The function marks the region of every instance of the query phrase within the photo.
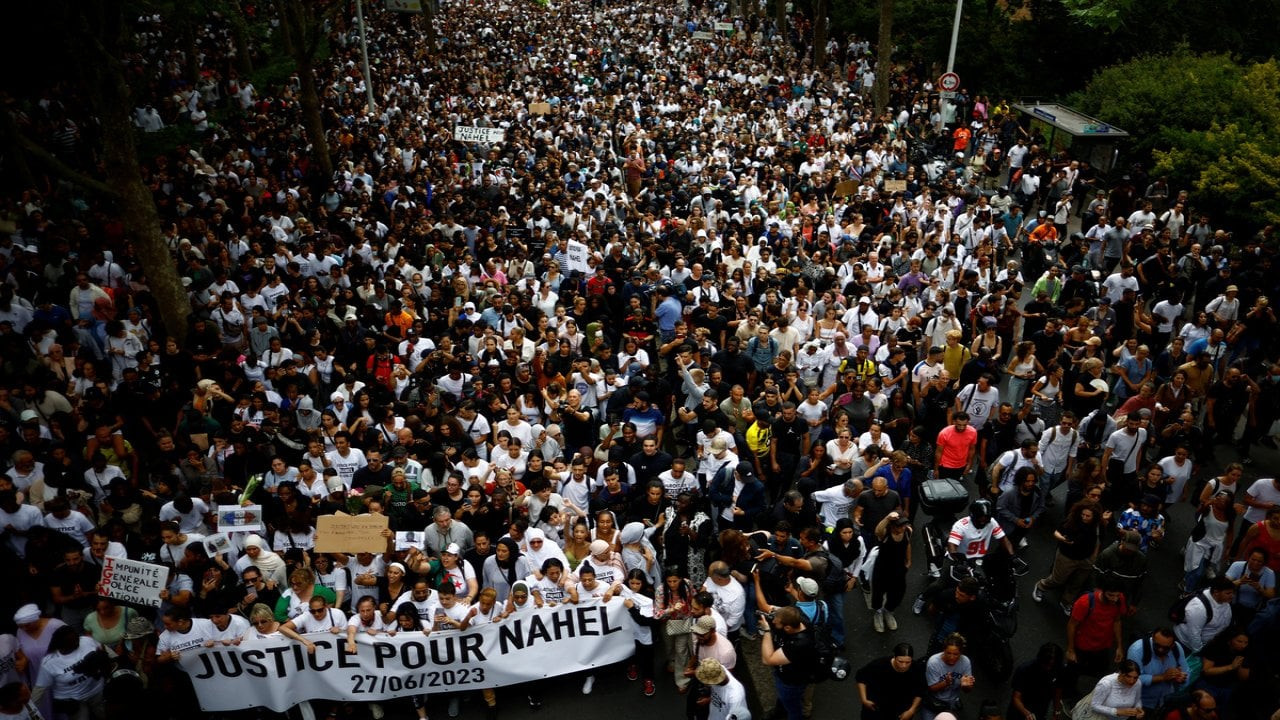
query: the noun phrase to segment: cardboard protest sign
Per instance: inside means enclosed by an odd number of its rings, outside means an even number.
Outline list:
[[[551,113],[551,105],[546,102],[536,102],[534,103],[530,103],[529,108],[529,113],[536,115],[545,115]]]
[[[857,182],[852,180],[847,180],[837,184],[835,188],[835,196],[843,197],[855,194],[858,186]]]
[[[261,505],[238,506],[234,505],[219,505],[217,511],[217,532],[260,532],[264,529],[263,518],[263,513]]]
[[[883,184],[884,191],[887,193],[900,192],[906,192],[906,180],[885,180]]]
[[[353,553],[364,552],[383,553],[386,548],[386,539],[381,536],[381,531],[388,528],[388,517],[379,515],[369,515],[351,516],[338,514],[318,517],[316,525],[317,536],[314,551],[320,553]]]
[[[99,596],[137,605],[152,607],[159,607],[161,603],[160,593],[166,588],[169,570],[166,566],[107,556],[104,560],[99,582],[96,589]]]

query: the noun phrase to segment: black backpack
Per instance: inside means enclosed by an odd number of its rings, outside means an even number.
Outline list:
[[[826,550],[815,551],[814,556],[820,556],[825,558],[827,565],[827,570],[825,576],[819,580],[819,585],[824,596],[836,597],[843,594],[845,590],[846,580],[842,561]]]
[[[824,682],[832,677],[832,669],[836,656],[835,644],[832,637],[826,604],[821,600],[816,600],[815,616],[812,622],[816,662],[812,665],[810,678],[811,682],[818,683]]]
[[[1178,599],[1170,606],[1168,614],[1169,619],[1174,625],[1184,623],[1186,619],[1186,609],[1189,603],[1194,600],[1199,600],[1204,606],[1206,613],[1206,624],[1211,623],[1213,619],[1213,611],[1212,604],[1204,597],[1202,593],[1196,593],[1185,596]]]

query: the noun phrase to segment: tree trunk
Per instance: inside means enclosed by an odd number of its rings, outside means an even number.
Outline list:
[[[873,90],[876,113],[882,113],[888,105],[889,99],[889,84],[892,71],[892,52],[893,44],[892,31],[894,11],[894,0],[879,0],[879,8],[880,12],[877,51],[876,76]]]
[[[237,71],[242,77],[246,77],[252,73],[254,68],[251,48],[249,42],[249,29],[239,0],[228,0],[226,11],[236,53],[235,66]]]
[[[181,340],[185,338],[190,304],[172,256],[161,232],[159,215],[150,191],[143,182],[130,114],[133,105],[122,62],[124,37],[127,31],[121,0],[107,0],[99,3],[71,3],[71,22],[67,26],[75,35],[68,40],[85,75],[89,104],[100,120],[102,128],[102,156],[109,185],[115,189],[122,219],[147,278],[147,283],[158,305],[165,332]]]
[[[814,45],[813,49],[814,65],[814,70],[820,70],[825,63],[827,55],[826,48],[828,33],[830,0],[816,0],[815,5],[813,40]]]
[[[301,88],[300,97],[304,124],[312,146],[312,155],[326,179],[333,176],[333,165],[325,133],[320,100],[316,88],[316,80],[310,59],[299,58],[297,72]]]
[[[291,38],[295,63],[300,85],[300,100],[304,125],[311,145],[313,158],[321,172],[328,178],[333,175],[333,164],[324,130],[324,125],[313,66],[314,58],[325,35],[325,17],[314,13],[306,0],[277,0],[277,7],[281,14],[281,26]]]

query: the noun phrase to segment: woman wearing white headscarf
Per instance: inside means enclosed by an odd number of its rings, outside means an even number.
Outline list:
[[[257,567],[264,574],[264,579],[275,581],[277,587],[284,588],[289,586],[285,561],[276,553],[272,551],[264,539],[255,533],[246,537],[244,543],[245,555],[236,562],[236,570],[239,575],[250,565]]]
[[[555,543],[547,540],[545,533],[541,530],[536,528],[529,528],[525,533],[525,539],[528,549],[523,555],[531,570],[531,574],[540,580],[543,563],[548,559],[553,558],[558,560],[567,568],[569,563],[562,549]]]
[[[625,571],[639,569],[644,573],[651,587],[661,583],[661,569],[657,559],[657,553],[649,538],[652,533],[656,531],[656,527],[647,530],[641,522],[630,522],[622,528],[620,540],[622,546],[621,555]]]

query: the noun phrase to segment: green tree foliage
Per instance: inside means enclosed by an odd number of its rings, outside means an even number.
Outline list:
[[[1245,64],[1225,55],[1196,55],[1183,49],[1171,55],[1145,57],[1100,71],[1084,91],[1074,96],[1070,102],[1085,112],[1127,130],[1132,136],[1131,155],[1137,158],[1153,157],[1157,174],[1167,174],[1174,186],[1193,189],[1196,206],[1217,216],[1248,226],[1280,220],[1280,66],[1274,60]]]
[[[1226,114],[1214,117],[1207,129],[1185,131],[1174,136],[1170,149],[1155,149],[1156,171],[1187,180],[1199,201],[1248,226],[1280,222],[1280,66],[1273,60],[1241,68],[1239,81],[1226,99],[1229,104]]]

